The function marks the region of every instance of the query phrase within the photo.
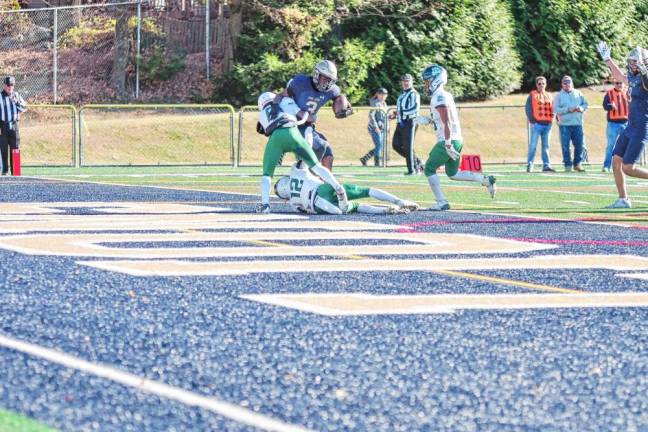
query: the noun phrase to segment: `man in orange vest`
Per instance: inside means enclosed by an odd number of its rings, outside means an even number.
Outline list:
[[[602,172],[611,172],[613,149],[618,137],[626,129],[628,120],[629,103],[627,94],[623,81],[616,80],[612,89],[608,90],[603,101],[603,107],[607,112],[607,147]]]
[[[538,138],[540,138],[542,143],[542,150],[543,172],[555,172],[551,166],[549,154],[549,137],[554,116],[553,107],[553,96],[546,89],[547,82],[545,77],[540,76],[536,78],[536,89],[532,91],[527,99],[525,110],[530,126],[531,135],[528,146],[527,172],[532,172],[533,168],[537,145]]]

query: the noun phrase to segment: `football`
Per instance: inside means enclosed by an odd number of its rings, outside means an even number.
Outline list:
[[[343,118],[351,114],[352,110],[351,111],[351,106],[347,98],[344,94],[341,94],[334,102],[332,107],[336,117],[339,118]]]

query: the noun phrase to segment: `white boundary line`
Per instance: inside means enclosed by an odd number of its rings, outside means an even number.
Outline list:
[[[218,193],[231,195],[254,196],[259,197],[259,194],[255,194],[238,192],[232,192],[216,190],[199,189],[163,186],[129,184],[112,183],[108,182],[74,179],[63,179],[55,177],[43,176],[22,176],[25,177],[32,178],[37,180],[58,181],[66,183],[79,183],[94,184],[116,186],[130,187],[151,188],[169,190],[175,190],[189,192],[199,192]],[[255,202],[250,202],[251,206],[257,203]]]
[[[281,432],[305,432],[309,430],[300,426],[292,425],[234,404],[202,395],[122,371],[107,365],[92,363],[65,353],[26,342],[0,334],[0,346],[41,358],[50,362],[106,379],[127,386],[132,387],[139,391],[149,393],[189,405],[203,408],[227,418],[236,421],[265,430]]]

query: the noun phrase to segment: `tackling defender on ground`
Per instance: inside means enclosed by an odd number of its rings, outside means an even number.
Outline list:
[[[420,209],[417,203],[401,199],[382,190],[360,186],[353,184],[343,184],[349,201],[370,197],[375,199],[393,204],[393,206],[379,206],[350,202],[346,210],[342,210],[338,203],[338,197],[331,185],[325,183],[311,173],[302,161],[298,161],[291,169],[290,175],[280,178],[275,185],[275,191],[278,197],[289,201],[292,207],[301,212],[313,214],[332,214],[339,215],[347,213],[388,214],[405,213]]]
[[[429,210],[436,211],[450,210],[450,206],[441,189],[440,180],[436,172],[441,166],[445,166],[445,173],[451,180],[475,182],[485,186],[493,199],[496,193],[495,177],[491,175],[487,176],[480,173],[468,171],[459,171],[463,142],[457,109],[452,95],[444,89],[447,79],[447,71],[441,66],[434,64],[429,66],[423,71],[422,76],[426,93],[431,96],[430,108],[431,116],[418,116],[415,121],[421,125],[434,124],[438,141],[432,149],[425,164],[425,174],[437,201]]]
[[[348,203],[345,190],[337,181],[330,171],[320,164],[312,149],[298,131],[298,126],[304,123],[309,113],[298,119],[299,108],[292,98],[282,98],[279,103],[274,103],[277,94],[270,92],[265,92],[258,98],[259,118],[256,130],[265,134],[269,139],[265,148],[263,160],[263,175],[261,179],[261,202],[256,209],[256,213],[270,213],[270,191],[272,179],[278,162],[285,153],[292,152],[299,159],[303,160],[307,166],[331,187],[336,197],[340,212],[346,211]]]

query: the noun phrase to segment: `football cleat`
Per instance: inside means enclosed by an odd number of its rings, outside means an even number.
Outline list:
[[[426,209],[428,211],[445,211],[450,210],[450,206],[448,202],[449,201],[438,201],[436,204]]]
[[[400,200],[395,204],[401,208],[407,209],[409,211],[415,211],[420,209],[420,206],[416,203],[411,201],[405,200]]]
[[[402,207],[392,206],[388,206],[387,209],[387,214],[406,214],[410,212],[408,208]]]
[[[610,209],[631,208],[632,208],[632,204],[630,200],[626,198],[618,198],[614,203],[606,207],[606,208]]]
[[[486,184],[483,185],[486,186],[486,187],[492,199],[493,198],[494,198],[496,194],[497,190],[496,184],[496,177],[492,175],[488,175],[485,179]]]
[[[267,214],[271,213],[270,207],[269,204],[258,204],[256,208],[255,207],[255,212],[261,214]]]

